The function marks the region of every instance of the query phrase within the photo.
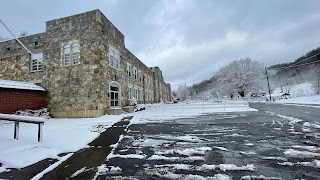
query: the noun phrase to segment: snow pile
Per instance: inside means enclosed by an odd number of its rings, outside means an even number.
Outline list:
[[[189,170],[193,168],[193,165],[185,164],[165,164],[161,165],[154,165],[155,168],[158,168],[171,167],[175,170]]]
[[[305,127],[312,127],[318,129],[320,129],[320,125],[314,123],[306,122],[302,125]]]
[[[250,175],[245,176],[241,177],[241,180],[282,180],[282,178],[276,177],[267,177],[262,175],[258,176]]]
[[[172,141],[163,140],[155,139],[148,138],[146,139],[139,139],[134,141],[132,145],[134,146],[147,147],[152,147],[161,146],[162,144],[171,143]]]
[[[196,169],[199,171],[203,171],[212,170],[220,169],[222,171],[255,171],[255,166],[252,164],[248,164],[245,166],[238,166],[234,164],[226,164],[212,165],[204,164]]]
[[[97,118],[67,119],[46,119],[43,128],[43,141],[37,143],[37,136],[38,126],[34,125],[35,124],[20,123],[19,140],[14,140],[12,136],[13,132],[14,123],[11,122],[1,121],[0,128],[0,147],[6,147],[4,148],[0,148],[0,162],[3,168],[23,168],[48,158],[59,159],[59,154],[69,152],[75,152],[85,147],[89,143],[98,137],[102,131],[104,131],[115,123],[121,120],[125,115],[115,116],[108,115]],[[37,117],[23,117],[34,121]],[[43,121],[43,118],[38,118],[42,121]],[[17,115],[9,115],[11,117]]]
[[[166,173],[162,175],[161,173],[156,172],[152,172],[151,175],[155,175],[162,178],[172,179],[176,179],[193,180],[226,180],[230,180],[233,179],[229,176],[224,174],[217,174],[212,177],[206,177],[198,175],[186,174],[177,174],[169,172]]]
[[[187,156],[191,156],[196,154],[205,155],[206,150],[207,151],[211,151],[213,149],[209,147],[202,147],[198,148],[188,148],[181,150],[183,149],[174,149],[163,151],[159,151],[155,153],[159,155],[172,154],[177,154]]]
[[[146,157],[146,155],[132,154],[120,155],[122,154],[109,154],[107,158],[109,160],[113,158],[117,158],[130,159],[145,159]]]
[[[320,153],[316,153],[307,151],[302,151],[291,149],[289,149],[285,151],[284,154],[289,157],[302,158],[320,158]]]
[[[47,119],[50,118],[48,109],[46,108],[42,108],[44,109],[34,110],[25,109],[27,110],[19,110],[15,112],[15,115],[24,116],[38,117],[47,118]]]
[[[204,161],[204,158],[202,157],[197,156],[183,157],[170,157],[159,155],[153,155],[146,160],[155,160],[170,161],[177,161],[181,162],[179,161],[185,162],[185,161],[189,162],[200,161]]]
[[[267,160],[276,160],[287,161],[287,159],[282,157],[262,157],[262,159]]]
[[[273,113],[275,112],[266,111],[266,113],[277,116],[284,119],[289,120],[289,125],[293,125],[297,123],[302,122],[303,120],[296,118],[292,117],[279,114]],[[273,123],[274,125],[274,120]]]
[[[290,162],[284,162],[280,163],[278,162],[279,165],[286,166],[295,166],[293,165],[300,166],[305,166],[317,168],[320,168],[320,160],[314,160],[311,162],[298,162],[294,163]]]

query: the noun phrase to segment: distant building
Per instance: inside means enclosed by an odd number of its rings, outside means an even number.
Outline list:
[[[107,114],[117,114],[121,112],[121,107],[127,106],[132,98],[138,99],[138,103],[157,103],[161,101],[170,101],[171,87],[169,83],[165,83],[161,70],[157,67],[148,67],[135,56],[125,47],[124,36],[99,10],[91,11],[63,18],[52,20],[46,22],[46,31],[42,33],[26,36],[18,39],[32,52],[31,56],[26,50],[21,47],[16,40],[9,40],[0,42],[0,79],[5,80],[15,80],[35,83],[47,90],[46,100],[47,106],[54,117],[95,117]]]

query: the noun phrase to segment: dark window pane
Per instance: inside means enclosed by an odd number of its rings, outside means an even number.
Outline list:
[[[111,106],[115,106],[114,103],[114,101],[111,101]]]
[[[118,87],[114,86],[112,86],[110,87],[111,91],[118,91]]]
[[[115,106],[118,106],[118,101],[115,101]]]
[[[118,93],[115,93],[115,99],[118,100]]]
[[[111,93],[111,100],[115,99],[114,98],[114,94],[116,93],[112,92]]]

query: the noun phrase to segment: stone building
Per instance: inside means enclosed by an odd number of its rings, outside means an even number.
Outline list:
[[[22,81],[35,83],[47,90],[46,100],[47,106],[54,117],[96,117],[106,114],[116,114],[121,112],[121,108],[129,105],[130,100],[134,98],[138,100],[138,103],[157,103],[161,101],[170,101],[171,86],[164,81],[161,70],[157,67],[148,67],[134,55],[125,47],[124,35],[102,14],[100,10],[91,11],[63,18],[51,20],[46,22],[46,28],[45,32],[18,38],[33,54],[29,54],[15,39],[0,42],[0,79]]]

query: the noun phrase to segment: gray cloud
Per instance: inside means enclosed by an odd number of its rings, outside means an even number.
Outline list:
[[[303,1],[297,0],[285,0],[279,1],[275,0],[261,1],[252,0],[244,1],[239,0],[231,1],[215,0],[217,1],[205,0],[198,1],[192,0],[163,0],[159,1],[139,0],[82,1],[80,4],[77,0],[65,1],[60,0],[54,1],[37,0],[32,3],[25,1],[11,0],[0,7],[0,17],[18,34],[23,30],[33,33],[44,31],[45,21],[94,9],[100,9],[122,32],[126,38],[126,46],[144,62],[149,66],[159,66],[163,71],[166,81],[171,82],[175,88],[180,84],[192,84],[211,77],[213,73],[233,60],[246,57],[250,57],[262,62],[267,66],[278,63],[291,61],[308,51],[319,46],[320,35],[320,14],[318,10],[320,2],[316,0]],[[4,30],[0,26],[0,37],[10,37]]]

